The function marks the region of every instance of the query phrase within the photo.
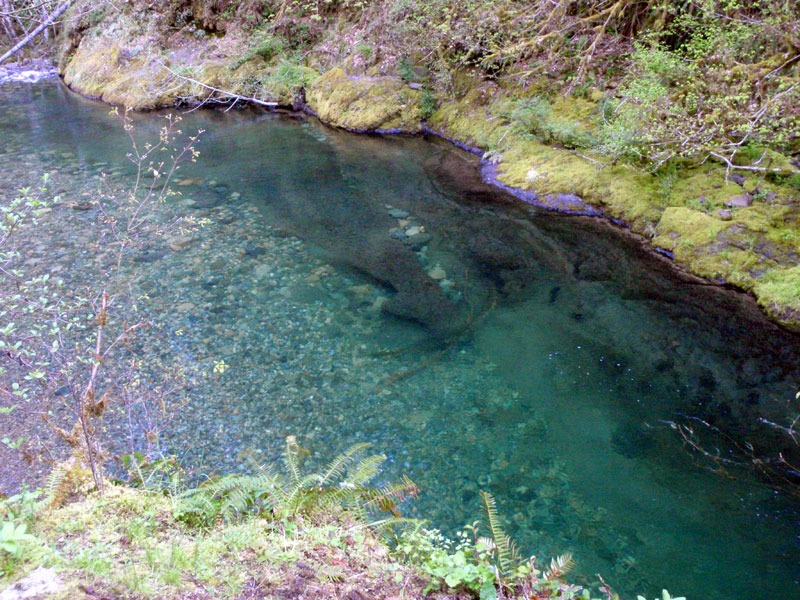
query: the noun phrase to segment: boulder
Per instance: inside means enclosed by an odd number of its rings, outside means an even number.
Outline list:
[[[724,201],[724,205],[731,207],[748,207],[752,205],[753,201],[751,196],[747,193],[743,193],[732,197]]]

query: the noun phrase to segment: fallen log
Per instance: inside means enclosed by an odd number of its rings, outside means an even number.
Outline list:
[[[22,40],[0,57],[0,65],[15,54],[29,43],[38,35],[48,27],[71,6],[72,0],[68,0],[60,5],[37,27]]]

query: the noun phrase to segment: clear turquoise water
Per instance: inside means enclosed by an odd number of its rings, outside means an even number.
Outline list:
[[[541,557],[572,550],[579,562],[578,577],[591,582],[596,572],[629,597],[638,592],[653,598],[663,586],[692,600],[793,598],[800,596],[800,517],[796,503],[741,473],[735,480],[712,474],[683,449],[669,421],[695,416],[764,447],[776,441],[751,425],[759,414],[779,416],[797,389],[798,340],[763,321],[748,300],[680,277],[665,261],[651,256],[633,239],[602,222],[542,213],[482,185],[475,160],[437,141],[348,135],[305,120],[251,112],[194,112],[184,115],[183,131],[205,128],[198,162],[178,177],[197,180],[180,187],[171,208],[211,219],[188,248],[178,251],[156,245],[127,272],[133,288],[150,299],[141,308],[157,325],[152,336],[162,350],[162,359],[186,367],[192,388],[190,405],[162,436],[163,449],[199,474],[239,467],[239,452],[257,448],[268,458],[278,456],[285,436],[294,433],[321,461],[357,441],[370,441],[390,458],[387,477],[407,472],[424,491],[412,510],[448,532],[479,517],[477,490],[491,490],[522,548]],[[129,175],[124,134],[106,107],[77,98],[53,83],[0,87],[0,162],[5,173],[49,169],[62,196],[85,194],[101,170],[123,183]],[[80,283],[87,268],[81,249],[92,212],[66,211],[59,231],[31,246],[31,255],[51,257],[60,272]],[[400,242],[391,208],[408,212],[408,226],[422,226],[431,239],[421,248]],[[138,135],[153,136],[160,122],[153,114],[135,116]],[[222,357],[231,367],[222,377],[201,377]],[[445,273],[445,282],[428,276],[436,266]],[[10,193],[14,177],[6,177],[1,191]]]

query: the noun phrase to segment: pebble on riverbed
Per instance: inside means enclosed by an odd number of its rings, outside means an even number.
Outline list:
[[[396,219],[406,219],[410,214],[406,211],[401,209],[393,208],[388,210],[388,214],[392,217]]]

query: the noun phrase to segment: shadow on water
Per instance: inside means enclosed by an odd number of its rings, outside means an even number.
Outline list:
[[[266,457],[277,455],[286,433],[305,435],[308,446],[333,453],[356,441],[369,440],[390,456],[390,474],[409,473],[425,492],[414,510],[450,532],[478,516],[477,490],[492,490],[523,548],[540,556],[574,550],[586,581],[600,571],[621,591],[654,594],[663,586],[694,599],[795,597],[800,593],[798,505],[743,472],[734,480],[700,469],[669,423],[686,418],[701,420],[761,453],[797,450],[757,419],[783,420],[798,388],[799,339],[766,321],[751,299],[684,275],[634,237],[599,220],[545,213],[481,183],[476,159],[435,140],[354,136],[301,120],[248,111],[226,113],[197,111],[184,116],[184,131],[205,128],[198,165],[181,173],[188,181],[176,206],[210,217],[207,242],[180,254],[154,250],[136,263],[135,284],[165,305],[151,308],[153,319],[176,318],[169,300],[186,307],[177,317],[190,333],[168,343],[186,364],[222,354],[241,374],[222,385],[195,381],[196,407],[165,439],[184,464],[210,469],[235,467],[237,453],[247,447],[263,448]],[[103,107],[77,98],[52,84],[3,89],[0,99],[16,109],[0,119],[7,157],[36,152],[56,163],[65,151],[71,155],[60,175],[78,180],[99,161],[126,177],[124,133]],[[142,138],[158,131],[154,114],[134,116]],[[717,438],[706,438],[708,447],[728,451]]]

